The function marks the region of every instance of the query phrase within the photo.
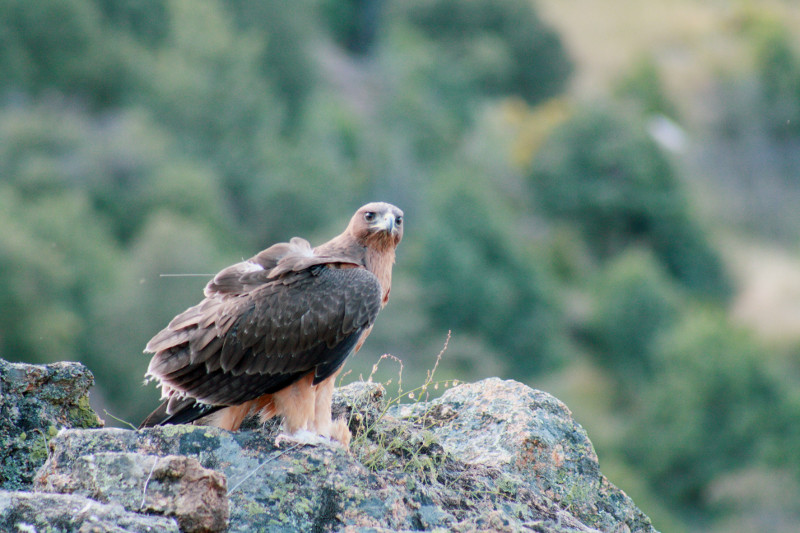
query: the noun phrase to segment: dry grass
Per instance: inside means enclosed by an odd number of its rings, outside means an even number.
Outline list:
[[[790,28],[800,28],[800,3],[789,0],[536,0],[543,18],[559,29],[577,66],[572,88],[575,96],[588,97],[603,93],[641,57],[651,55],[662,69],[667,89],[685,96],[702,89],[719,69],[735,69],[750,60],[748,46],[741,31],[742,21],[751,16],[775,18]],[[800,44],[800,32],[796,33]]]
[[[734,319],[752,328],[763,338],[773,343],[789,345],[800,342],[800,258],[786,251],[757,244],[745,245],[739,242],[725,246],[726,261],[739,287],[739,292],[732,309]]]

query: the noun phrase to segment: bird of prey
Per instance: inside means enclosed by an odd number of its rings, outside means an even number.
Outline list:
[[[390,204],[376,201],[359,208],[342,234],[313,249],[307,240],[296,237],[274,245],[247,260],[223,269],[205,286],[203,301],[175,317],[166,327],[149,341],[144,352],[153,353],[146,376],[159,382],[163,402],[139,427],[195,422],[236,430],[247,416],[257,414],[263,422],[276,415],[284,416],[284,431],[291,435],[333,438],[346,446],[351,437],[344,420],[331,421],[331,399],[335,378],[348,355],[359,350],[371,330],[378,313],[388,301],[396,248],[403,235],[403,211]]]

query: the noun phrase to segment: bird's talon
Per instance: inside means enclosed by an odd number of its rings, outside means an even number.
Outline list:
[[[299,446],[300,445],[318,446],[323,444],[328,445],[332,445],[332,440],[328,437],[316,434],[306,430],[300,430],[292,434],[287,434],[283,433],[277,436],[274,443],[275,447],[280,447],[283,442],[289,442]]]

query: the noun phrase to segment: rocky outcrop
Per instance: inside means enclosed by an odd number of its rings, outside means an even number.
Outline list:
[[[102,504],[88,498],[74,495],[0,491],[0,531],[12,533],[31,533],[44,532],[65,533],[69,532],[92,533],[121,532],[138,533],[176,533],[180,531],[177,524],[171,519],[127,511],[119,504]]]
[[[36,480],[36,490],[51,493],[78,494],[105,503],[119,503],[128,511],[174,517],[181,531],[190,533],[199,532],[223,531],[227,528],[228,504],[226,479],[223,474],[202,467],[196,458],[179,455],[153,455],[142,452],[98,452],[79,456],[69,464],[53,460],[40,473]]]
[[[91,428],[100,427],[102,423],[89,405],[88,392],[94,381],[92,374],[81,363],[63,362],[47,365],[34,365],[11,363],[0,359],[0,489],[13,490],[29,486],[36,471],[44,462],[47,457],[47,442],[63,428]]]
[[[131,516],[161,521],[184,531],[399,531],[416,530],[489,531],[654,531],[648,518],[600,473],[596,455],[585,433],[558,399],[513,381],[490,379],[451,388],[436,400],[401,405],[387,399],[384,389],[375,383],[355,383],[336,391],[334,410],[348,420],[355,436],[349,451],[333,445],[308,446],[287,441],[275,448],[276,423],[233,433],[203,426],[170,426],[137,431],[118,429],[66,429],[49,441],[49,456],[30,488],[39,498],[74,498],[63,506],[86,504],[88,514],[105,523],[119,515],[114,531],[141,531]],[[16,531],[13,520],[38,528],[47,521],[43,511],[33,516],[24,503],[31,493],[0,493],[0,530]],[[54,513],[51,524],[56,531],[77,531],[90,522],[63,524],[63,514]]]
[[[399,419],[431,432],[446,454],[468,471],[483,468],[496,474],[495,482],[486,482],[485,489],[507,495],[491,502],[513,517],[520,503],[532,508],[542,508],[544,518],[555,515],[555,521],[563,525],[577,520],[581,525],[604,531],[612,531],[624,526],[633,531],[651,531],[650,522],[621,491],[612,485],[601,473],[595,451],[584,430],[577,424],[566,406],[551,395],[528,387],[516,381],[491,378],[472,384],[465,384],[449,390],[439,399],[429,403],[422,402],[411,406],[402,405],[392,411]],[[544,519],[530,510],[530,522]]]

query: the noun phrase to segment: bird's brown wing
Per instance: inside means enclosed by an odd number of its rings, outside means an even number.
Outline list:
[[[332,255],[319,255],[314,252],[307,240],[295,236],[288,242],[277,243],[247,260],[228,267],[219,272],[208,284],[204,290],[205,296],[242,294],[251,291],[268,282],[286,275],[302,271],[318,265],[328,265],[339,266],[346,265],[354,267],[360,266],[348,257]]]
[[[376,276],[362,268],[331,268],[321,263],[299,271],[290,270],[275,280],[256,270],[248,274],[249,289],[215,293],[177,317],[148,343],[147,351],[155,352],[147,373],[161,382],[163,394],[169,399],[164,413],[173,417],[177,411],[197,407],[191,398],[201,404],[215,406],[235,405],[284,388],[311,371],[315,372],[315,383],[332,375],[352,350],[362,333],[372,325],[380,309],[381,288]],[[255,278],[258,274],[265,282],[257,285]],[[150,425],[165,422],[148,418]]]

